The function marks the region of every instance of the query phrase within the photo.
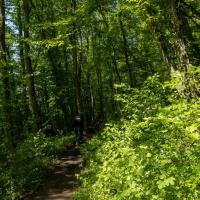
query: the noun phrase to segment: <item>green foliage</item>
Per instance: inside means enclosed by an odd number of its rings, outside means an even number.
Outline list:
[[[49,135],[55,135],[60,130],[69,130],[72,125],[71,121],[75,113],[80,109],[88,124],[94,120],[97,112],[105,120],[121,114],[121,105],[123,105],[123,118],[119,121],[115,120],[107,125],[102,135],[92,140],[84,149],[89,168],[83,181],[85,192],[80,192],[80,199],[126,199],[130,198],[151,199],[162,199],[168,197],[172,199],[195,199],[198,195],[198,158],[199,124],[199,103],[200,89],[199,85],[200,73],[199,67],[200,38],[199,25],[200,1],[194,0],[175,1],[171,0],[162,1],[152,0],[75,0],[67,1],[59,0],[55,1],[43,0],[14,0],[5,2],[5,14],[6,26],[0,37],[0,52],[4,52],[6,56],[0,56],[0,183],[2,187],[0,191],[0,198],[14,199],[29,190],[32,186],[37,185],[51,168],[52,156],[63,150],[63,145],[69,139],[61,136],[46,138],[42,133],[30,134],[40,129],[50,131]],[[145,79],[157,73],[161,76],[150,77],[144,84]],[[162,80],[169,80],[173,76],[173,80],[161,84]],[[127,87],[128,83],[137,87],[133,89]],[[184,67],[186,73],[181,73]],[[174,77],[174,71],[179,71]],[[91,174],[91,179],[86,176]]]
[[[72,136],[68,136],[60,135],[53,137],[49,138],[45,137],[43,133],[39,132],[36,134],[30,134],[26,140],[22,142],[17,146],[15,154],[11,155],[10,158],[9,163],[7,163],[7,166],[0,166],[0,184],[1,186],[0,199],[10,200],[12,199],[16,199],[28,192],[35,190],[45,177],[51,172],[53,163],[55,156],[63,152],[67,144],[72,140]]]
[[[92,199],[104,200],[105,199],[113,200],[142,199],[165,199],[196,200],[200,198],[199,186],[200,182],[200,128],[199,124],[200,118],[200,113],[199,109],[200,104],[200,100],[192,100],[189,102],[180,97],[178,93],[174,88],[174,80],[163,84],[159,81],[159,77],[155,76],[148,79],[144,84],[143,88],[139,89],[128,89],[124,86],[117,86],[117,90],[122,92],[115,98],[124,103],[124,108],[123,118],[119,121],[116,120],[106,125],[102,133],[87,143],[83,149],[87,166],[80,178],[80,188],[75,197],[75,199],[87,200]]]

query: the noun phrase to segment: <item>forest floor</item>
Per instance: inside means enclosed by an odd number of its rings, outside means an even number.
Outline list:
[[[66,151],[63,152],[62,156],[56,160],[52,174],[47,178],[49,179],[45,181],[42,186],[38,188],[38,191],[27,197],[23,199],[26,200],[71,200],[75,191],[77,187],[77,180],[76,175],[80,174],[82,167],[83,160],[80,152],[80,148],[75,147],[75,146],[76,145],[72,144],[66,147]],[[84,142],[89,139],[92,135],[93,134],[85,133],[83,135],[83,142]]]

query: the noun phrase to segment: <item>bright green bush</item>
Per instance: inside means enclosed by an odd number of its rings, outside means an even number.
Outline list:
[[[106,125],[102,133],[87,143],[83,149],[87,166],[80,180],[80,188],[74,199],[89,200],[103,200],[107,199],[112,200],[126,200],[130,199],[147,200],[162,199],[172,200],[176,199],[185,200],[195,200],[200,199],[200,106],[200,100],[192,100],[189,102],[181,98],[180,92],[176,90],[176,80],[162,84],[160,83],[159,78],[155,76],[148,79],[142,89],[128,89],[124,86],[117,86],[118,91],[122,93],[115,98],[124,104],[123,118],[119,121],[114,121]]]

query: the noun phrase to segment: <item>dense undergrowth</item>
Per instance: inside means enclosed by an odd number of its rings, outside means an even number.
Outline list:
[[[103,200],[107,199],[112,200],[119,200],[138,199],[145,200],[163,199],[172,200],[176,199],[185,200],[195,200],[200,199],[200,103],[199,99],[192,98],[188,100],[188,97],[184,96],[181,90],[181,85],[178,86],[179,78],[174,79],[163,84],[160,82],[159,77],[153,76],[146,81],[141,89],[127,89],[127,87],[122,85],[117,87],[119,94],[116,99],[124,104],[123,117],[119,120],[115,120],[107,124],[101,133],[95,137],[84,146],[82,150],[86,160],[87,166],[80,178],[80,188],[75,197],[76,200]]]
[[[6,153],[6,152],[3,146],[1,146],[2,153],[1,157],[0,168],[0,200],[11,200],[20,199],[23,195],[35,190],[43,180],[50,173],[52,169],[54,158],[63,151],[67,144],[72,140],[71,136],[58,135],[53,137],[46,137],[41,131],[36,134],[30,134],[26,140],[17,145],[15,152],[12,154]]]

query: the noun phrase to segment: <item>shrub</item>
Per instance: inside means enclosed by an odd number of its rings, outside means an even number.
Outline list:
[[[195,100],[187,101],[181,97],[175,87],[173,81],[164,84],[160,84],[159,77],[155,76],[148,79],[144,84],[143,88],[139,89],[128,89],[124,86],[118,86],[118,91],[122,92],[115,98],[124,104],[123,117],[121,120],[112,122],[107,125],[100,135],[88,142],[83,149],[87,166],[79,180],[81,186],[74,199],[88,200],[91,199],[105,200],[103,199],[116,200],[139,199],[143,200],[156,199],[165,199],[196,200],[200,198],[200,125],[200,112],[198,108],[200,107],[200,100]]]

